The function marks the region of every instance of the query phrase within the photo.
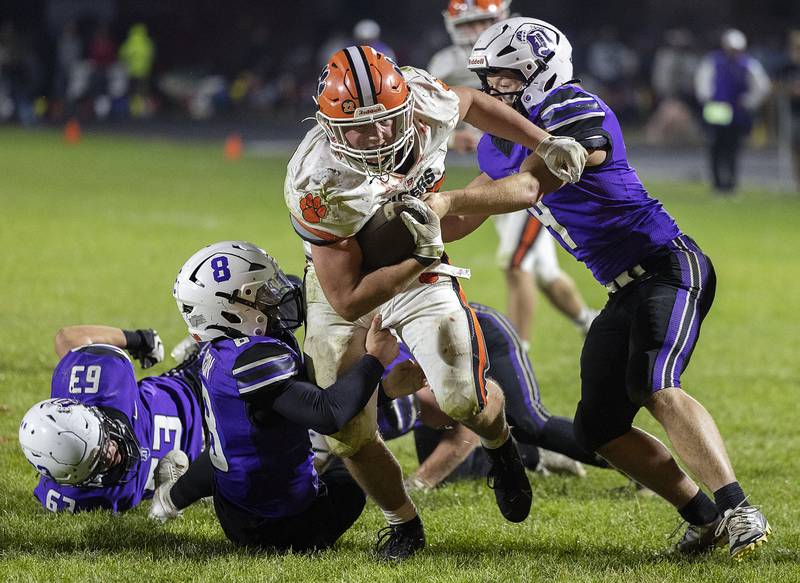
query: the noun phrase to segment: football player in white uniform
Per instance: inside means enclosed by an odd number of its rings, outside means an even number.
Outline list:
[[[447,264],[438,216],[416,197],[437,189],[443,179],[448,137],[461,119],[483,129],[532,145],[548,166],[566,180],[576,180],[583,168],[585,151],[540,130],[505,105],[471,88],[450,88],[421,69],[401,68],[371,47],[351,46],[335,53],[320,75],[317,91],[317,126],[309,131],[289,163],[285,185],[285,198],[295,230],[305,241],[309,265],[306,278],[308,313],[305,347],[317,385],[330,386],[339,373],[363,353],[363,339],[373,315],[382,314],[384,325],[393,329],[406,344],[426,374],[441,409],[479,435],[493,462],[490,478],[500,510],[510,521],[523,521],[532,504],[530,486],[503,414],[503,395],[496,385],[486,379],[486,349],[474,314],[466,302],[457,278],[469,272]],[[382,509],[391,527],[379,541],[379,554],[390,561],[406,558],[425,545],[424,532],[415,508],[404,489],[400,467],[377,433],[375,395],[366,409],[329,440],[332,452],[344,458],[353,476]],[[362,250],[354,236],[382,204],[400,195],[426,217],[424,225],[406,213],[400,214],[416,241],[414,256],[392,266],[362,273]],[[517,182],[511,177],[479,187],[485,196],[504,199]]]
[[[508,300],[508,316],[527,348],[537,302],[537,287],[555,308],[575,323],[585,334],[598,311],[588,308],[571,277],[562,271],[558,262],[554,242],[538,220],[524,211],[493,216],[499,243],[496,258],[506,277]],[[495,23],[509,17],[511,0],[450,0],[443,14],[445,25],[453,44],[435,53],[428,66],[428,72],[451,85],[481,88],[479,77],[467,68],[467,62],[473,46],[482,32]],[[471,126],[461,123],[451,138],[450,148],[460,152],[475,151],[482,134]]]

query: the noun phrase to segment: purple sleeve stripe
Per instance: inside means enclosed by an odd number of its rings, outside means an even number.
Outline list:
[[[272,366],[256,369],[251,373],[237,379],[237,386],[240,391],[261,383],[261,382],[266,381],[280,377],[283,378],[297,374],[298,370],[294,361],[283,363],[279,366]]]
[[[604,117],[605,113],[602,111],[596,112],[589,112],[580,114],[563,120],[551,125],[547,125],[544,129],[548,132],[562,127],[576,122],[585,119],[595,117]]]
[[[548,118],[555,112],[567,108],[578,108],[587,106],[593,106],[599,108],[599,105],[593,97],[585,96],[587,97],[579,97],[568,99],[552,105],[546,108],[539,114],[541,118]]]
[[[279,382],[287,379],[297,374],[296,368],[283,374],[280,374],[251,385],[244,387],[240,385],[238,388],[240,394],[247,394],[262,388]]]
[[[239,368],[233,369],[232,374],[235,376],[245,372],[249,370],[264,366],[264,365],[286,359],[293,361],[292,356],[287,353],[276,356],[269,357],[253,362]]]
[[[541,116],[542,122],[546,125],[551,125],[571,116],[588,112],[602,112],[602,110],[596,102],[591,103],[575,104],[567,108],[557,110],[546,116]]]

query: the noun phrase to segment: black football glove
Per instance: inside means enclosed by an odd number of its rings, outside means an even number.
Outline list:
[[[151,329],[139,329],[134,331],[122,330],[126,340],[126,349],[134,359],[137,359],[143,369],[147,369],[164,360],[164,347],[162,341],[156,330]]]

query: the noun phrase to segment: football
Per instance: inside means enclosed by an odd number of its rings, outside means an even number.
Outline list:
[[[362,267],[363,271],[371,271],[379,268],[398,263],[412,255],[415,248],[415,243],[412,235],[400,217],[400,212],[407,211],[419,222],[424,223],[427,219],[418,211],[402,202],[390,201],[379,208],[358,233],[356,238],[361,248],[363,256]]]

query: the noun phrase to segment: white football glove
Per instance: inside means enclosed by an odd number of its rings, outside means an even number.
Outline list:
[[[579,182],[585,166],[588,154],[585,148],[572,137],[564,136],[549,136],[540,143],[534,151],[543,159],[548,169],[559,179],[571,183]]]
[[[439,218],[433,210],[425,203],[413,197],[403,197],[401,201],[425,216],[425,223],[421,223],[407,211],[400,212],[400,217],[412,235],[415,243],[414,258],[423,265],[427,266],[440,259],[444,251],[444,244],[442,238]]]

